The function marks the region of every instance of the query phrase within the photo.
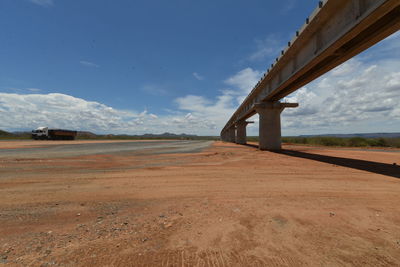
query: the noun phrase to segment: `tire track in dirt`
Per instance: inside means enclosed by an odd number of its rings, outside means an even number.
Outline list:
[[[256,266],[254,267],[263,266],[303,266],[303,264],[291,258],[278,257],[262,258],[252,255],[248,255],[235,251],[210,250],[196,251],[191,249],[187,250],[171,250],[160,252],[129,255],[129,262],[127,259],[121,258],[113,263],[118,266],[123,263],[130,262],[134,266],[142,267],[153,266],[167,267],[174,266],[185,267],[189,266],[208,267],[224,267],[247,266]]]

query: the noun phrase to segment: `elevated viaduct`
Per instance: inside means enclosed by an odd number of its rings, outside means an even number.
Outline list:
[[[351,58],[392,34],[400,29],[400,0],[326,0],[319,1],[319,5],[306,20],[305,24],[297,31],[293,39],[288,42],[287,46],[280,54],[229,120],[221,132],[221,140],[241,144],[246,144],[246,127],[248,123],[246,120],[257,113],[259,114],[259,149],[264,150],[281,150],[281,135],[280,114],[286,107],[298,107],[298,103],[280,103],[281,99]]]

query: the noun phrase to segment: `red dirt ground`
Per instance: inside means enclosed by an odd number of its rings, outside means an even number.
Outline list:
[[[263,152],[249,146],[215,142],[212,147],[200,153],[145,156],[102,155],[57,159],[0,160],[0,263],[15,266],[266,266],[400,266],[400,158],[400,153],[348,150],[295,146],[286,146],[283,153]],[[17,142],[2,143],[3,147],[18,148]]]

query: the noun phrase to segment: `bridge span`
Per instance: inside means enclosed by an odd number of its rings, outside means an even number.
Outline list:
[[[246,133],[247,119],[258,113],[259,117],[259,149],[264,150],[281,150],[281,135],[280,114],[285,108],[298,107],[298,103],[280,103],[281,99],[351,58],[377,43],[400,29],[400,0],[325,0],[319,2],[318,6],[306,20],[304,25],[297,31],[294,37],[280,54],[229,120],[221,132],[221,140],[241,144],[246,144]]]

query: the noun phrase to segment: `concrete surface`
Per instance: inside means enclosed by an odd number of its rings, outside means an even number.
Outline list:
[[[92,141],[91,143],[82,143],[79,141],[63,142],[59,145],[57,141],[37,141],[36,145],[40,147],[14,148],[2,149],[0,144],[0,159],[13,158],[41,158],[45,159],[52,158],[67,157],[88,155],[103,154],[121,153],[130,154],[155,154],[190,153],[194,153],[206,148],[213,142],[211,141],[164,141],[166,140],[138,141],[111,142],[108,143]]]

